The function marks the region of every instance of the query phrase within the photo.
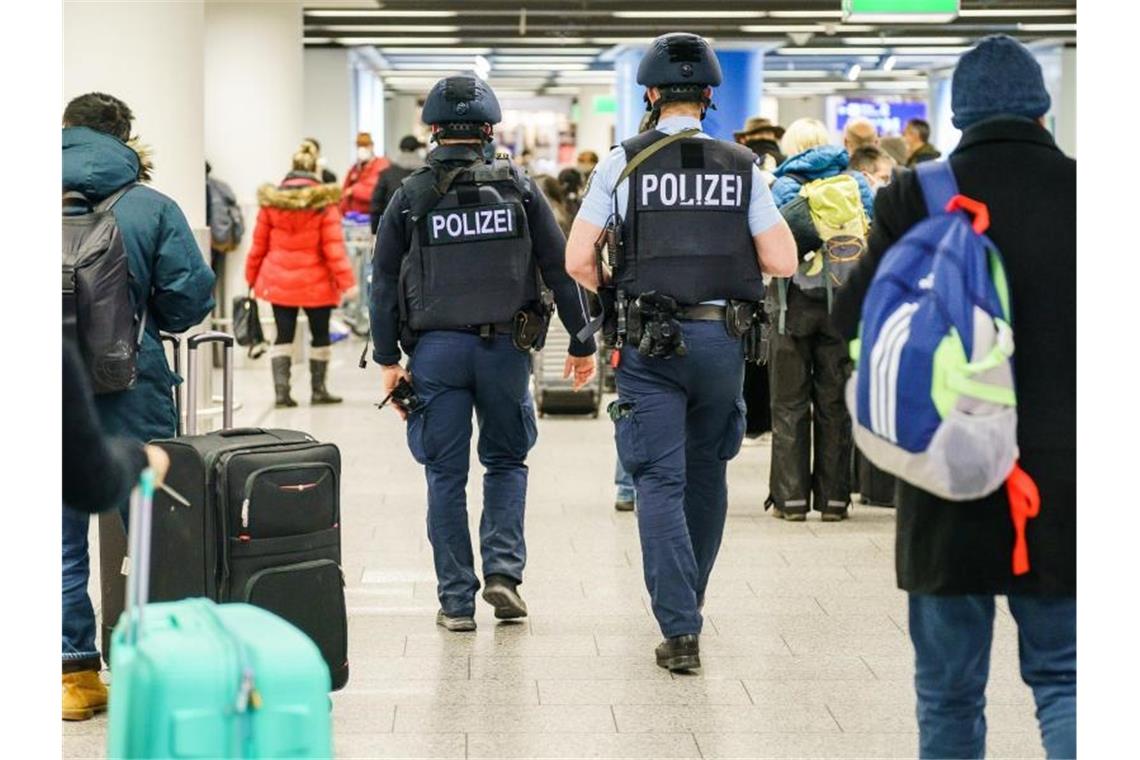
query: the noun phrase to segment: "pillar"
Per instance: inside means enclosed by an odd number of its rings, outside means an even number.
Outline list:
[[[226,254],[224,281],[221,292],[225,315],[229,316],[229,302],[235,294],[245,293],[244,265],[258,213],[256,195],[259,185],[279,182],[291,168],[291,159],[304,137],[303,13],[300,0],[276,0],[272,2],[241,2],[234,0],[211,0],[206,4],[204,34],[205,66],[205,95],[200,117],[205,123],[205,158],[211,163],[213,175],[232,186],[246,221],[246,234],[239,249]],[[234,354],[238,367],[247,362],[243,351]],[[267,327],[267,335],[272,336],[272,327]]]
[[[204,4],[201,0],[179,0],[175,2],[144,2],[67,0],[64,5],[64,104],[77,95],[93,91],[108,93],[126,102],[135,115],[134,133],[153,150],[154,168],[152,186],[175,199],[200,238],[205,228],[205,207],[203,151],[204,129],[202,114],[203,88],[203,26]]]
[[[352,70],[347,49],[341,48],[306,48],[303,55],[304,85],[303,89],[304,99],[303,128],[304,135],[319,140],[329,169],[342,178],[355,158],[355,136],[353,120]]]
[[[578,108],[578,118],[576,126],[576,151],[592,150],[604,158],[614,140],[615,122],[616,112],[599,112],[595,98],[612,99],[615,91],[609,86],[587,86],[580,89]]]

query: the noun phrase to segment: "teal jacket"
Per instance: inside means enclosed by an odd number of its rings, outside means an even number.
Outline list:
[[[126,192],[112,209],[123,240],[132,281],[131,290],[135,304],[146,304],[146,327],[138,358],[138,380],[130,390],[96,396],[96,405],[106,432],[144,441],[174,435],[177,425],[171,390],[182,380],[170,370],[158,331],[181,333],[200,323],[212,311],[214,278],[180,208],[173,200],[147,186],[137,185]],[[145,178],[148,172],[136,150],[112,136],[84,127],[63,128],[62,141],[63,192],[80,191],[92,202],[99,201],[129,183]]]

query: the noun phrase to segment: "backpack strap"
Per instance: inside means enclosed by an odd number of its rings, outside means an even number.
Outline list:
[[[100,213],[112,210],[114,205],[130,190],[139,184],[136,182],[131,182],[116,191],[93,207],[93,211]]]
[[[915,169],[924,198],[929,216],[934,216],[946,213],[946,206],[953,197],[959,193],[955,176],[948,160],[922,162]]]

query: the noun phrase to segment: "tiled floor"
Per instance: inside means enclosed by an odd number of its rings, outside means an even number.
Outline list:
[[[341,445],[345,466],[343,482],[344,563],[348,580],[352,674],[348,687],[333,697],[336,754],[343,758],[636,758],[905,757],[916,755],[911,649],[906,636],[906,598],[894,588],[892,511],[858,506],[845,524],[786,524],[763,512],[769,448],[747,445],[730,467],[730,512],[722,551],[709,590],[700,674],[674,677],[654,666],[652,647],[659,641],[642,580],[635,517],[612,511],[613,432],[606,418],[542,418],[539,441],[531,456],[527,524],[529,565],[522,591],[532,612],[527,623],[498,625],[481,601],[476,634],[449,634],[434,626],[435,585],[424,523],[425,488],[421,469],[409,455],[396,414],[376,411],[378,371],[355,369],[360,344],[338,347],[331,385],[347,399],[340,407],[272,412],[268,367],[239,371],[235,384],[243,405],[236,422],[300,428]],[[998,619],[987,715],[991,757],[1041,757],[1031,696],[1017,676],[1015,630],[1005,612]],[[102,757],[106,720],[63,725],[68,758]],[[307,402],[307,373],[298,368],[294,395]],[[470,505],[481,504],[480,477],[471,478]]]

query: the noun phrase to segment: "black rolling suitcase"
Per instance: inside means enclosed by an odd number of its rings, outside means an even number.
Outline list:
[[[334,444],[318,442],[305,432],[279,429],[232,428],[232,336],[221,333],[204,333],[188,338],[187,436],[151,442],[165,449],[171,461],[167,484],[189,502],[188,507],[161,490],[155,496],[150,600],[169,601],[202,595],[219,602],[246,602],[268,609],[297,626],[314,640],[329,666],[333,689],[342,688],[348,680],[347,625],[340,543],[340,452]],[[220,342],[224,347],[224,429],[195,436],[195,358],[199,345]]]
[[[858,449],[854,449],[855,469],[855,479],[862,504],[883,507],[895,507],[895,489],[896,481],[895,477],[874,466]]]

